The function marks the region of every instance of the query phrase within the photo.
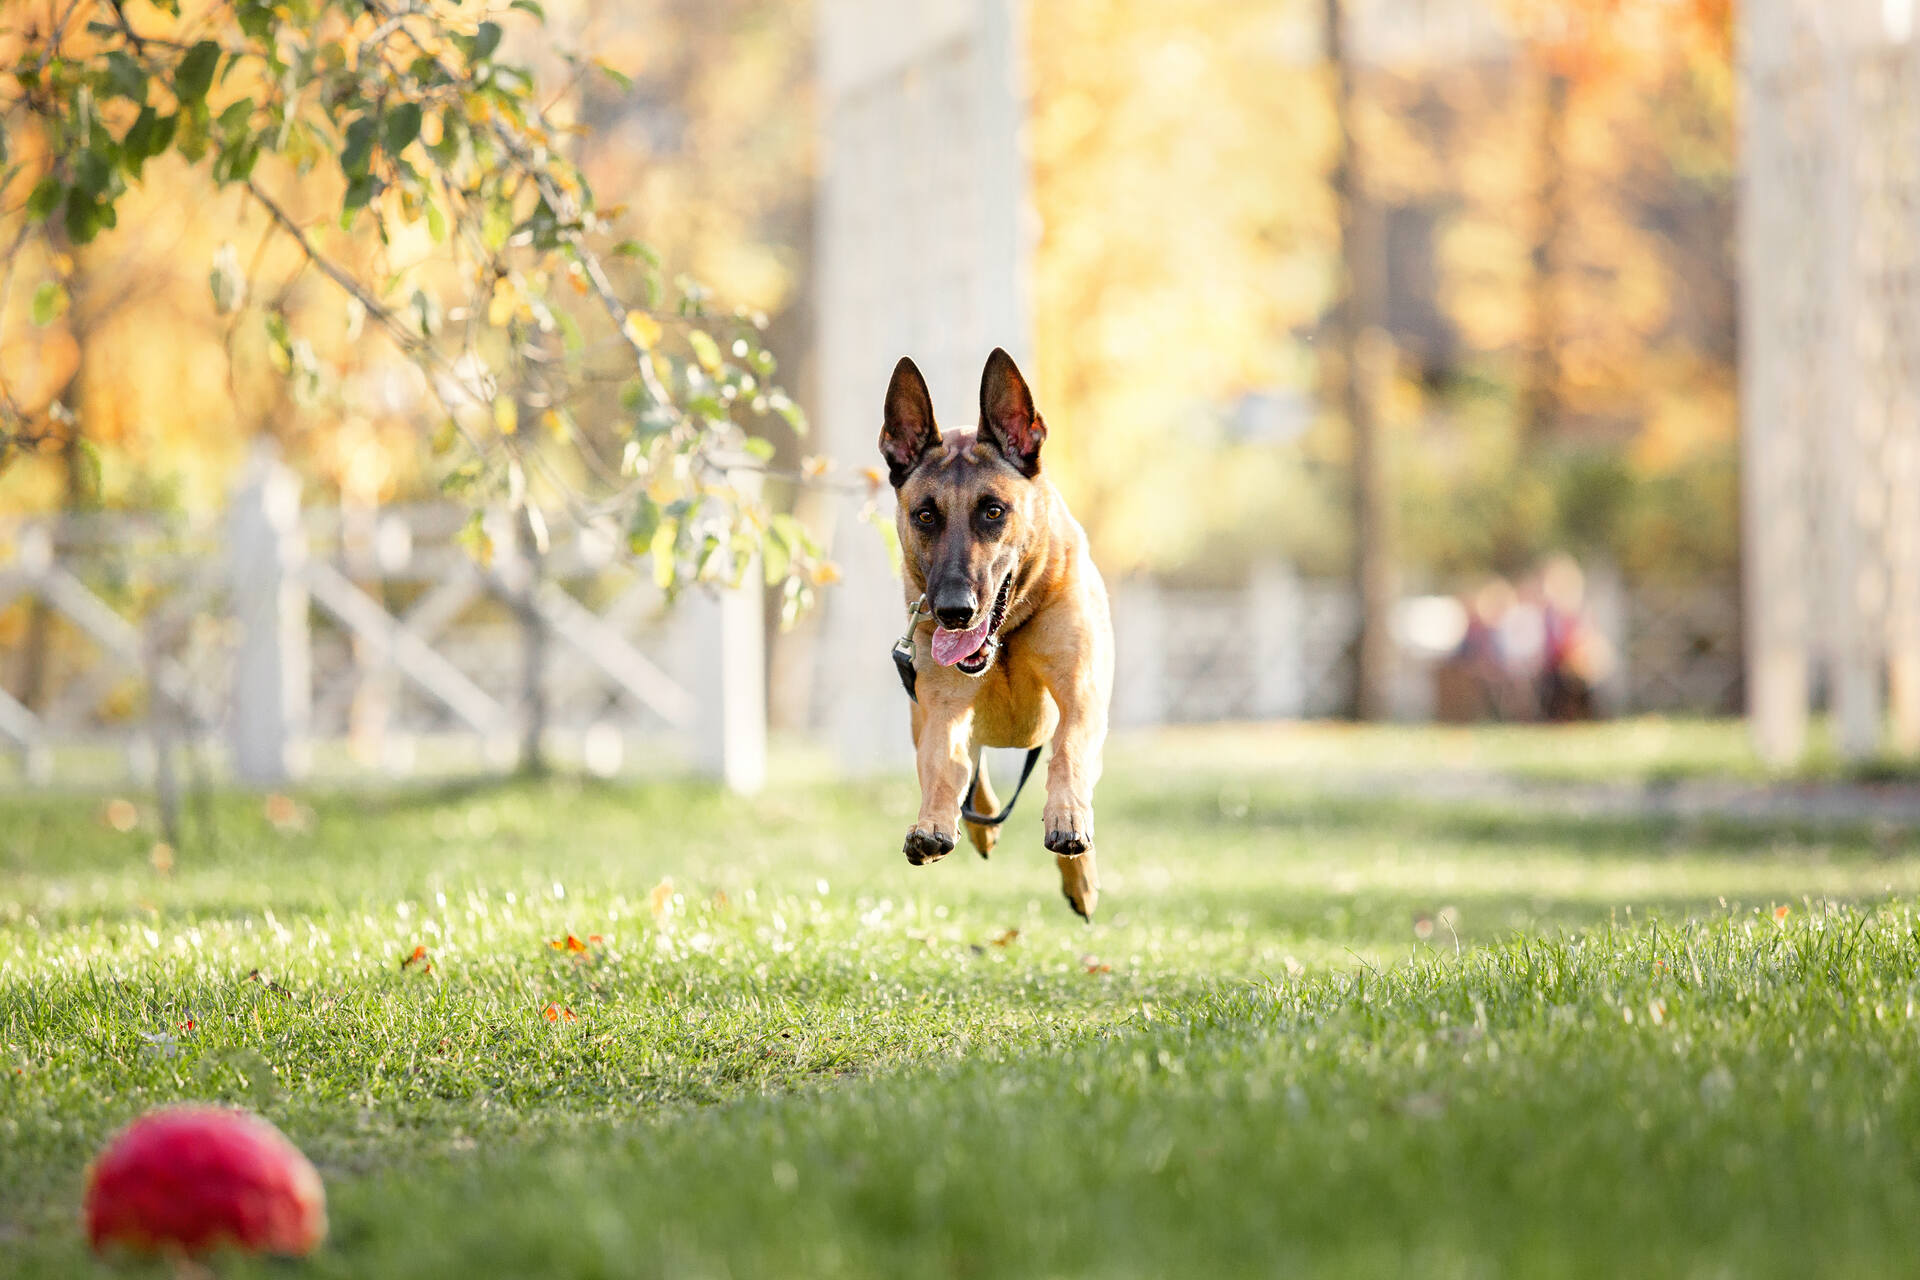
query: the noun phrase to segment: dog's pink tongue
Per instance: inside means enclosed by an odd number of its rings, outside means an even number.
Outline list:
[[[953,665],[971,656],[978,651],[986,639],[991,619],[990,615],[973,628],[963,631],[952,631],[937,625],[932,638],[932,655],[940,665]]]

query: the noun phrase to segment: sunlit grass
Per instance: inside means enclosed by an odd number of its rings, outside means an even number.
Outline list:
[[[910,784],[784,786],[745,803],[696,787],[547,784],[263,802],[224,796],[163,875],[148,812],[117,831],[94,799],[0,801],[0,1260],[5,1275],[86,1274],[74,1216],[84,1160],[129,1115],[174,1098],[222,1098],[262,1109],[313,1155],[330,1185],[335,1233],[307,1271],[338,1276],[536,1275],[1803,1274],[1903,1270],[1920,1240],[1916,899],[1912,832],[1602,819],[1319,787],[1288,733],[1231,732],[1121,745],[1101,795],[1103,919],[1087,929],[1069,914],[1024,808],[995,858],[908,868],[897,849],[915,802]],[[1434,749],[1525,759],[1525,734],[1435,734]],[[1533,753],[1596,757],[1613,729],[1535,735]],[[1371,763],[1395,771],[1421,739],[1394,730]]]

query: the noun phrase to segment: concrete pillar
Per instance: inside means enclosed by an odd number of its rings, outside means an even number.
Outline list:
[[[846,467],[876,466],[884,391],[895,361],[908,354],[925,373],[942,428],[974,426],[982,366],[993,346],[1006,347],[1019,361],[1028,355],[1024,271],[1027,212],[1025,170],[1018,140],[1025,108],[1020,76],[1018,0],[931,0],[908,6],[893,0],[822,0],[817,9],[823,163],[818,206],[820,400],[815,412],[824,452]],[[844,772],[906,770],[911,762],[907,706],[887,654],[904,623],[904,597],[877,533],[857,518],[869,496],[848,494],[833,503],[829,545],[844,577],[824,593],[818,674],[824,727]],[[884,486],[874,498],[890,516],[892,495]]]

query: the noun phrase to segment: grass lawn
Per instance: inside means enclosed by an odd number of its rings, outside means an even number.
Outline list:
[[[1316,784],[1311,733],[1235,730],[1120,743],[1100,793],[1102,919],[1083,927],[1062,903],[1029,796],[992,863],[965,852],[916,870],[898,852],[916,797],[906,780],[858,786],[795,781],[743,802],[688,785],[538,784],[309,797],[270,818],[258,797],[221,797],[206,837],[156,871],[150,813],[116,831],[96,798],[0,798],[0,1276],[94,1275],[75,1224],[82,1168],[99,1143],[146,1106],[212,1098],[259,1108],[314,1157],[328,1183],[333,1235],[306,1265],[219,1260],[220,1275],[479,1276],[1910,1275],[1920,1259],[1920,864],[1912,831],[1565,817],[1519,806],[1424,800],[1399,772],[1421,758],[1420,734],[1340,735],[1343,769],[1379,762],[1401,780],[1376,792]],[[1607,755],[1657,776],[1662,751],[1630,748],[1629,728],[1433,735],[1428,748],[1509,770],[1563,758],[1572,776],[1600,776]],[[1676,739],[1689,767],[1739,756],[1732,731],[1688,729]]]

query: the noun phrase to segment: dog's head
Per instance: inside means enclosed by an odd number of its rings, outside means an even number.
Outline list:
[[[980,392],[980,421],[976,430],[938,431],[925,381],[910,358],[899,361],[888,388],[880,447],[896,491],[898,527],[909,581],[921,590],[937,624],[933,640],[934,659],[970,675],[983,674],[994,658],[1020,566],[1045,535],[1045,487],[1037,482],[1046,429],[1024,380],[1007,352],[996,348],[986,362]]]

